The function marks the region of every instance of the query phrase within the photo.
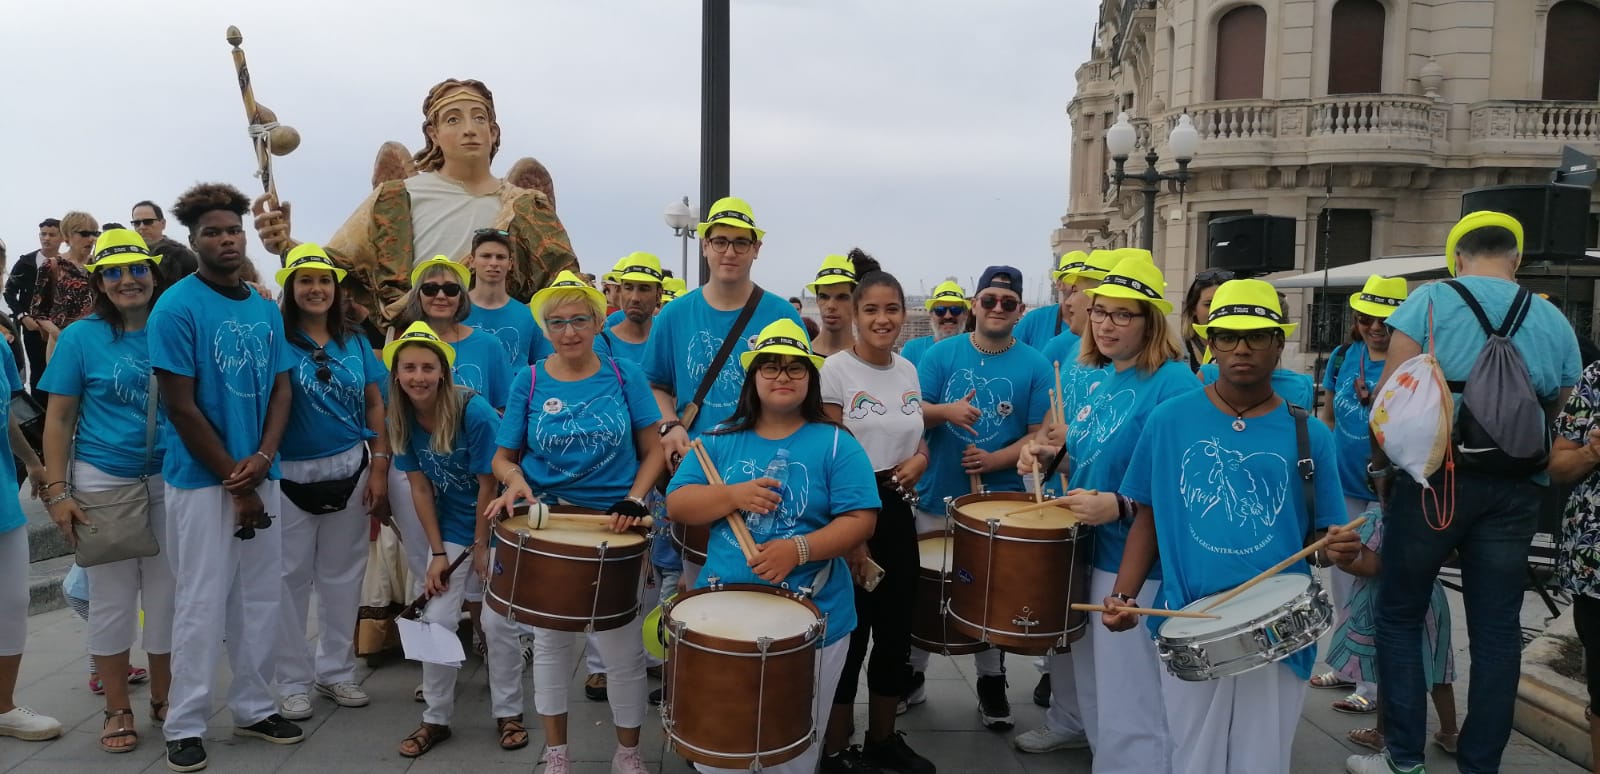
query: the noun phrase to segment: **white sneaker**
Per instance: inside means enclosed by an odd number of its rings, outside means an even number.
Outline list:
[[[12,710],[0,715],[0,736],[8,736],[27,741],[41,741],[56,738],[62,734],[62,725],[55,719],[35,712],[25,707],[17,706]]]
[[[357,684],[350,681],[345,681],[330,685],[318,683],[314,686],[318,693],[332,699],[341,707],[351,708],[367,706],[370,702],[370,696]]]
[[[1019,735],[1013,739],[1013,745],[1020,751],[1030,753],[1045,753],[1060,750],[1088,748],[1087,735],[1080,734],[1074,735],[1060,734],[1042,727]]]
[[[313,713],[310,697],[305,693],[294,693],[286,696],[279,702],[279,714],[287,720],[303,720],[311,718]]]
[[[611,774],[648,774],[648,770],[640,757],[638,747],[624,747],[619,745],[612,760]]]
[[[1425,768],[1421,763],[1412,767],[1403,769],[1396,766],[1389,760],[1387,753],[1377,753],[1365,755],[1351,755],[1346,762],[1345,769],[1348,774],[1425,774]]]
[[[567,751],[564,749],[559,752],[547,747],[543,758],[544,768],[543,774],[570,774],[570,761]]]

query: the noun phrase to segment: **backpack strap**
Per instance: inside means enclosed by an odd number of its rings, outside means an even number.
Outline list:
[[[1316,523],[1315,472],[1315,462],[1312,458],[1308,424],[1309,412],[1302,407],[1287,403],[1289,412],[1295,423],[1297,454],[1297,469],[1301,479],[1306,511],[1308,516],[1308,526],[1306,532],[1306,545],[1310,544]]]
[[[1517,331],[1525,320],[1532,306],[1532,293],[1527,288],[1519,288],[1499,328],[1492,325],[1481,304],[1462,283],[1456,280],[1446,280],[1443,284],[1450,287],[1458,293],[1477,319],[1486,337],[1499,336],[1509,338]],[[1466,380],[1446,380],[1447,388],[1453,393],[1459,395],[1465,388]]]

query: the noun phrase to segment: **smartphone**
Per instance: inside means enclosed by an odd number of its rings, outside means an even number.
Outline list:
[[[881,582],[886,574],[886,571],[872,559],[868,557],[866,578],[860,584],[863,589],[869,592],[874,591]]]

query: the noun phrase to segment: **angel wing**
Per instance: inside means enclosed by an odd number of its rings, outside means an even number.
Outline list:
[[[384,183],[401,180],[414,176],[417,172],[412,154],[404,144],[397,141],[387,141],[380,146],[375,159],[371,181],[372,187],[376,188]]]
[[[542,192],[549,201],[551,209],[555,208],[556,199],[554,191],[553,178],[550,172],[543,164],[533,157],[523,157],[516,161],[505,179],[517,187]]]

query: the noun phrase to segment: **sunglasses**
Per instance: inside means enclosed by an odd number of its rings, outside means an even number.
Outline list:
[[[320,382],[327,383],[331,381],[332,375],[329,365],[331,358],[324,349],[319,347],[312,352],[312,361],[317,365],[315,376]]]
[[[1225,282],[1236,278],[1236,273],[1230,270],[1216,269],[1209,269],[1195,274],[1194,282]]]
[[[146,219],[134,219],[129,222],[136,227],[143,227],[152,225],[161,222],[160,219],[154,218],[150,218]]]
[[[74,232],[76,236],[87,238],[97,238],[101,235],[101,231],[97,230],[78,230]]]
[[[1008,313],[1016,311],[1020,304],[1017,299],[1008,297],[1002,298],[990,295],[979,298],[979,305],[986,310],[993,310],[998,306],[1003,312]]]
[[[424,296],[435,296],[442,293],[449,298],[455,298],[462,292],[462,286],[457,283],[448,283],[428,282],[422,284],[419,289]]]
[[[1364,327],[1370,327],[1384,322],[1383,318],[1374,317],[1369,315],[1357,313],[1354,317],[1354,321],[1357,326]]]
[[[98,269],[97,271],[107,282],[117,282],[123,279],[125,272],[135,278],[144,278],[149,276],[151,272],[148,265],[140,263],[127,266],[115,266]]]
[[[931,313],[938,317],[958,317],[966,311],[966,308],[962,306],[936,306],[931,309]]]

